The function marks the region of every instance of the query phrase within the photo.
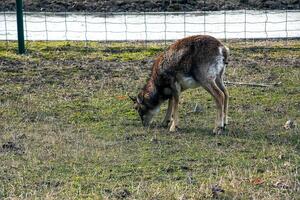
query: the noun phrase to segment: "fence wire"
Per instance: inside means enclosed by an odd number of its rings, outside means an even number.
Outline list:
[[[245,10],[243,11],[219,11],[211,12],[207,11],[195,12],[171,12],[155,13],[151,12],[135,13],[68,13],[41,12],[37,13],[27,12],[24,13],[25,35],[27,40],[82,40],[87,41],[91,40],[110,41],[118,41],[141,40],[145,41],[158,40],[172,40],[195,34],[209,34],[219,38],[227,39],[238,38],[242,39],[263,38],[289,38],[300,37],[300,12],[296,10],[256,11]],[[0,40],[17,40],[16,16],[14,12],[5,12],[3,11],[0,16]]]
[[[231,39],[259,39],[282,38],[287,40],[291,38],[300,38],[300,10],[287,10],[288,3],[285,10],[236,10],[208,11],[206,7],[208,1],[204,0],[204,10],[192,12],[187,11],[175,12],[108,12],[67,12],[67,8],[62,12],[51,12],[44,10],[40,12],[24,12],[25,40],[78,40],[87,42],[90,41],[144,41],[145,45],[149,41],[169,41],[196,34],[208,34],[224,40]],[[16,17],[15,12],[7,11],[0,12],[0,40],[17,40],[17,36]],[[226,8],[226,0],[219,2]],[[24,11],[28,10],[25,6]]]

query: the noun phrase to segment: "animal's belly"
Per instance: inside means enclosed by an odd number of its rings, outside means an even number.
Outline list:
[[[193,78],[194,77],[188,76],[180,76],[178,79],[179,82],[181,87],[183,90],[191,88],[195,88],[200,86],[200,83]]]

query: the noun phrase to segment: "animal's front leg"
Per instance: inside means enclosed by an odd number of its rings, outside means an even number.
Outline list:
[[[181,90],[181,88],[179,84],[177,83],[175,83],[174,91],[173,102],[173,110],[172,108],[173,118],[172,123],[169,130],[171,132],[175,132],[178,126],[178,122],[179,118],[178,113],[179,97]]]
[[[162,123],[164,127],[168,127],[169,123],[171,122],[172,114],[172,110],[174,102],[173,98],[171,97],[168,102],[168,106],[167,110],[166,115]]]
[[[174,98],[173,102],[174,100],[173,107],[173,118],[172,123],[169,130],[171,132],[175,132],[177,127],[178,127],[178,111],[179,97],[174,97],[173,100]]]

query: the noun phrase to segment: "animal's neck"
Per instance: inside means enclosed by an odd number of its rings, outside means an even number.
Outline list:
[[[144,91],[144,100],[148,107],[155,108],[160,105],[161,102],[160,101],[158,90],[156,85],[155,84],[154,80],[151,78],[147,83],[145,87],[143,93]]]

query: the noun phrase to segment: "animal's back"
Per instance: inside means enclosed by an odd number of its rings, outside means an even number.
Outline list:
[[[158,57],[157,64],[158,64],[157,68],[160,68],[160,72],[164,73],[166,71],[172,71],[184,73],[188,74],[192,72],[194,67],[200,67],[209,64],[213,61],[213,58],[217,57],[219,53],[219,49],[220,47],[225,60],[227,60],[228,52],[225,47],[220,41],[213,37],[205,35],[197,35],[195,36],[188,37],[177,41],[168,48],[162,55]]]

